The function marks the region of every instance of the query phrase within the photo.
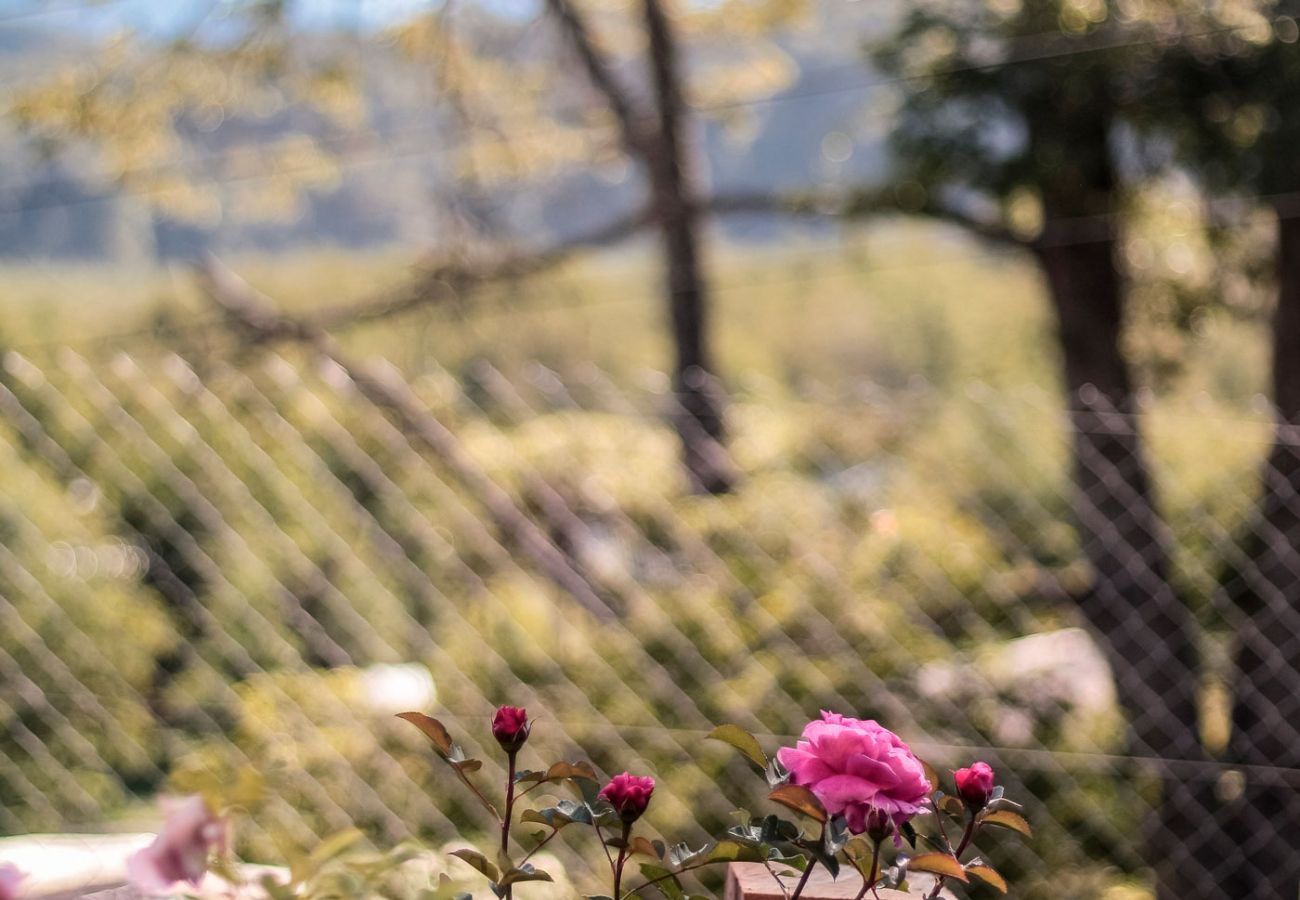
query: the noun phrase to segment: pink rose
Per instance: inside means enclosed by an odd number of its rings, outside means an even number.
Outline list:
[[[14,900],[18,895],[18,886],[26,876],[15,864],[7,862],[0,862],[0,900]]]
[[[959,769],[953,772],[958,794],[972,809],[982,809],[989,802],[994,786],[994,772],[987,763],[979,761],[966,768]]]
[[[178,882],[184,881],[196,886],[206,872],[210,854],[214,850],[225,848],[227,834],[226,821],[214,815],[200,796],[181,798],[163,798],[162,803],[165,819],[163,827],[153,843],[132,855],[127,862],[128,879],[133,887],[145,894],[167,893]]]
[[[861,720],[823,711],[821,720],[815,720],[806,726],[795,748],[780,748],[777,760],[790,771],[793,783],[808,787],[831,815],[843,815],[851,832],[860,834],[868,831],[869,817],[875,822],[887,821],[895,831],[913,816],[927,809],[931,788],[921,764],[900,737],[871,720]]]
[[[530,730],[526,709],[516,707],[502,706],[497,709],[492,722],[492,733],[503,749],[508,753],[517,753],[527,740]]]
[[[655,785],[654,779],[648,776],[640,777],[625,772],[613,777],[609,783],[599,791],[599,796],[609,801],[624,822],[629,824],[639,818],[645,811],[650,801]]]

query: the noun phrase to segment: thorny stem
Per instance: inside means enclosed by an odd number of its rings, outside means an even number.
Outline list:
[[[957,847],[953,852],[955,858],[959,860],[962,853],[967,849],[976,830],[977,813],[972,810],[961,839]],[[945,876],[937,875],[933,890],[923,900],[936,900],[942,888],[943,881]]]
[[[809,862],[796,886],[795,890],[791,896],[791,900],[798,900],[811,874],[817,863],[816,859],[810,856]]]

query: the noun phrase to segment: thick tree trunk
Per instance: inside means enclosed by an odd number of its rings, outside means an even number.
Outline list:
[[[643,0],[651,67],[659,120],[657,139],[650,143],[646,162],[663,246],[675,357],[672,385],[675,397],[674,420],[682,444],[686,468],[695,489],[713,494],[729,491],[735,478],[725,448],[724,397],[715,376],[707,338],[708,298],[700,260],[700,212],[689,150],[683,132],[686,121],[679,56],[675,33],[660,0]]]
[[[1233,883],[1233,896],[1261,900],[1294,900],[1300,893],[1300,785],[1266,776],[1279,768],[1300,769],[1300,210],[1279,210],[1277,251],[1279,292],[1273,323],[1273,398],[1276,409],[1274,441],[1262,475],[1261,495],[1252,542],[1253,556],[1240,578],[1245,587],[1238,599],[1239,624],[1233,676],[1234,701],[1230,750],[1234,760],[1243,765],[1245,788],[1237,802],[1238,820],[1232,836],[1242,863]]]
[[[1114,672],[1118,694],[1128,718],[1130,739],[1135,754],[1162,760],[1200,760],[1201,751],[1196,724],[1197,659],[1195,622],[1168,582],[1166,536],[1157,511],[1134,409],[1130,376],[1121,352],[1122,288],[1112,235],[1040,243],[1037,253],[1057,316],[1071,416],[1075,491],[1073,506],[1084,554],[1093,572],[1093,586],[1081,600],[1081,611],[1104,648]],[[1189,844],[1206,813],[1202,805],[1207,786],[1160,762],[1163,788],[1161,805],[1148,827],[1148,857],[1156,870],[1161,900],[1220,896],[1188,862]]]

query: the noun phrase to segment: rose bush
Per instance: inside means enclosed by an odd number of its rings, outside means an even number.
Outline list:
[[[793,747],[783,747],[770,759],[754,736],[731,724],[718,727],[708,737],[732,746],[767,780],[766,800],[799,817],[793,821],[774,811],[758,816],[741,810],[738,823],[700,848],[654,840],[635,830],[649,809],[656,779],[623,771],[602,784],[593,766],[586,761],[555,762],[534,771],[517,766],[532,725],[523,707],[501,706],[492,719],[491,732],[508,759],[499,808],[476,778],[483,762],[468,757],[441,721],[415,711],[398,716],[418,728],[458,779],[498,824],[498,840],[491,855],[463,846],[449,851],[485,879],[494,895],[509,900],[517,886],[557,880],[538,866],[540,852],[563,828],[590,828],[609,867],[611,892],[587,900],[621,900],[653,890],[669,900],[699,900],[686,892],[682,878],[706,867],[740,861],[762,862],[777,877],[795,880],[793,890],[781,889],[790,900],[798,900],[819,864],[836,877],[846,865],[862,875],[857,900],[881,886],[905,887],[909,874],[923,871],[935,879],[926,900],[937,898],[946,880],[981,881],[1006,893],[1006,880],[974,852],[974,840],[989,825],[1029,834],[1029,826],[1002,792],[989,765],[979,761],[953,772],[956,794],[944,794],[935,771],[919,759],[899,736],[877,723],[826,711],[807,725]],[[406,864],[432,858],[424,851],[402,845],[386,854],[353,858],[348,854],[363,836],[354,830],[327,839],[308,859],[287,869],[285,878],[264,874],[257,886],[273,900],[318,900],[341,897],[396,896],[389,888],[367,887],[401,871],[424,883],[413,890],[422,900],[471,900],[446,871]],[[127,860],[131,883],[144,894],[162,894],[198,884],[217,855],[222,873],[241,885],[239,871],[229,864],[228,820],[198,796],[163,801],[167,820],[156,839]],[[571,790],[576,797],[519,812],[520,801],[540,790]],[[0,862],[0,900],[13,899],[22,875],[13,865]],[[935,832],[923,839],[930,849],[918,852],[914,818],[933,815]],[[628,887],[625,877],[631,860],[638,857],[640,880]],[[515,829],[533,825],[527,848],[518,844]],[[946,820],[955,820],[961,827],[951,838]],[[887,845],[897,853],[891,864],[884,857]]]
[[[941,892],[945,879],[981,881],[1006,892],[1007,886],[1001,875],[972,853],[975,836],[986,826],[998,826],[1029,834],[1029,826],[993,782],[993,770],[982,762],[957,771],[957,788],[963,798],[980,792],[982,803],[964,802],[937,789],[939,778],[896,734],[877,723],[826,711],[805,727],[798,741],[769,758],[755,737],[734,725],[719,726],[708,737],[734,746],[768,782],[767,799],[798,815],[803,824],[771,812],[761,817],[741,811],[739,823],[699,849],[650,839],[634,830],[648,809],[655,787],[654,777],[619,773],[600,786],[594,768],[587,762],[557,762],[537,771],[516,769],[516,757],[527,737],[528,717],[523,709],[502,706],[493,718],[493,733],[509,758],[503,815],[472,779],[481,762],[467,757],[442,723],[417,711],[400,715],[425,735],[458,778],[500,823],[500,844],[494,859],[473,849],[454,852],[486,878],[495,896],[509,898],[518,883],[552,880],[528,861],[563,829],[574,825],[591,828],[609,866],[612,891],[587,900],[622,900],[652,889],[669,900],[698,900],[686,894],[681,878],[705,867],[739,861],[763,862],[778,878],[783,870],[796,880],[793,891],[781,890],[792,900],[798,900],[818,864],[837,876],[845,864],[861,873],[860,900],[880,886],[905,887],[908,873],[923,872],[935,877],[930,900]],[[543,825],[531,848],[521,855],[511,846],[516,800],[547,785],[572,789],[577,798],[521,813],[518,823]],[[881,851],[888,842],[897,850],[905,839],[913,852],[919,839],[911,820],[923,814],[934,814],[937,835],[925,838],[932,850],[898,854],[891,865],[885,866]],[[626,887],[627,864],[634,857],[643,857],[640,882]],[[955,842],[950,839],[944,817],[959,820],[962,831]],[[449,900],[469,900],[460,893]]]

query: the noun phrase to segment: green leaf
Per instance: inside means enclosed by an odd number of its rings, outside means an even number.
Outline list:
[[[461,859],[494,883],[498,882],[499,874],[497,867],[481,853],[472,849],[466,848],[451,851],[450,855]]]
[[[980,823],[995,825],[1015,831],[1027,837],[1032,837],[1032,830],[1028,822],[1019,814],[1009,810],[1002,809],[986,813],[980,818]]]
[[[762,772],[768,768],[768,760],[759,743],[755,737],[747,731],[733,724],[727,724],[716,727],[706,738],[713,740],[717,740],[730,745],[739,751]]]
[[[954,856],[944,853],[923,853],[911,858],[907,863],[907,871],[921,871],[942,876],[951,877],[963,882],[969,881],[961,864]]]
[[[855,863],[863,859],[869,860],[873,852],[873,847],[870,841],[862,837],[853,837],[845,845],[845,852],[849,859]]]
[[[822,823],[827,822],[828,816],[822,804],[808,788],[801,785],[785,784],[777,787],[769,793],[768,799]]]
[[[352,828],[334,834],[324,839],[311,853],[309,859],[314,871],[318,870],[325,864],[364,839],[364,833],[358,829]]]
[[[418,712],[405,712],[396,716],[410,723],[419,729],[430,741],[443,757],[450,757],[452,751],[453,743],[449,733],[443,724],[438,720]]]
[[[261,885],[267,896],[273,900],[292,900],[296,897],[295,892],[290,886],[283,884],[273,874],[265,874],[261,880]]]
[[[670,870],[654,864],[641,864],[639,870],[647,882],[655,882],[650,886],[657,890],[669,900],[684,900],[684,891],[680,883]]]
[[[747,852],[756,849],[747,847],[735,841],[725,840],[717,843],[709,852],[706,858],[707,862],[734,862]]]
[[[1004,878],[992,867],[982,864],[974,864],[966,866],[966,873],[994,887],[1004,894],[1008,892],[1008,886]]]

